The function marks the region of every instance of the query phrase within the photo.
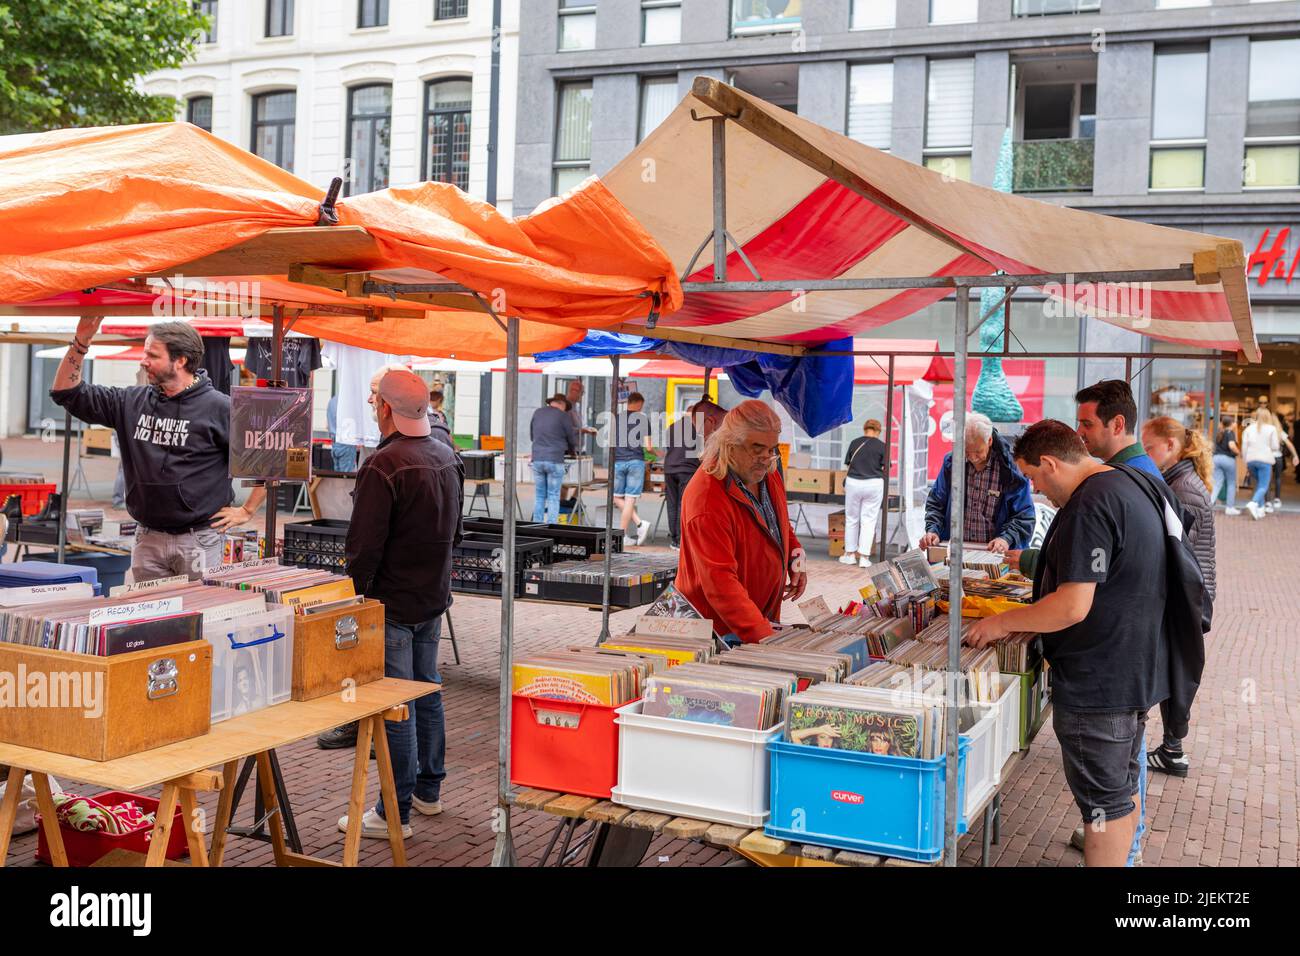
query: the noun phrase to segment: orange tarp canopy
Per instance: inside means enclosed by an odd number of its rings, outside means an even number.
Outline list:
[[[272,281],[286,276],[260,265],[251,241],[277,230],[315,226],[324,192],[276,166],[186,123],[65,130],[0,138],[0,302],[27,303],[136,277],[168,274],[169,270],[245,247],[244,271],[263,278],[262,299],[375,308],[384,319],[304,313],[296,330],[381,351],[487,359],[505,354],[503,328],[485,312],[373,297],[357,300],[326,289]],[[482,295],[501,316],[520,317],[522,351],[562,348],[581,337],[581,330],[648,315],[652,304],[649,293],[660,293],[665,311],[680,305],[681,291],[666,254],[602,185],[515,220],[443,183],[422,183],[339,200],[339,227],[361,227],[363,242],[334,257],[313,258],[317,230],[303,237],[301,262],[358,271],[409,270],[422,277],[410,281],[457,283]],[[404,320],[388,316],[388,310],[428,315]]]

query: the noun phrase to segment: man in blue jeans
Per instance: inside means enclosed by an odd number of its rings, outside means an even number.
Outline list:
[[[556,394],[542,407],[535,412],[530,422],[531,462],[535,488],[535,499],[533,517],[535,523],[553,523],[558,522],[562,482],[565,474],[565,456],[577,454],[579,433],[569,413],[571,405],[564,395]]]
[[[383,603],[385,614],[385,676],[440,684],[437,661],[442,616],[451,604],[450,581],[451,549],[460,540],[464,474],[460,460],[449,446],[430,437],[427,385],[416,374],[398,369],[382,375],[370,396],[383,440],[358,470],[353,512],[346,543],[347,568],[358,592]],[[445,747],[444,718],[440,691],[415,699],[407,721],[385,722],[403,838],[411,835],[410,810],[427,815],[439,814]],[[387,839],[387,827],[381,802],[362,818],[362,836]],[[338,828],[346,833],[348,817],[340,818]]]
[[[646,469],[644,450],[650,446],[651,424],[643,412],[644,396],[638,392],[632,392],[628,397],[625,413],[615,416],[607,440],[615,449],[613,500],[616,508],[621,509],[617,526],[627,534],[627,542],[638,545],[643,544],[650,530],[650,523],[640,518],[636,510],[636,501],[643,492]]]

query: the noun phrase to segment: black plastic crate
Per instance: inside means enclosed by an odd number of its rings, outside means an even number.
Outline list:
[[[582,560],[605,553],[605,529],[597,527],[561,524],[530,525],[530,533],[551,538],[555,541],[554,555],[555,561],[573,560]],[[612,552],[621,553],[624,549],[624,532],[620,529],[614,529],[611,533]]]
[[[547,601],[568,602],[598,606],[603,602],[603,582],[592,582],[588,583],[531,579],[525,582],[525,597],[538,597]],[[609,600],[612,607],[628,608],[641,606],[646,603],[646,591],[648,585],[639,584],[631,586],[611,586]],[[535,585],[538,590],[535,594],[531,589]]]
[[[471,480],[492,479],[495,475],[495,460],[498,453],[491,451],[481,451],[467,450],[461,452],[465,473],[465,478]]]
[[[491,517],[477,517],[463,519],[463,531],[468,532],[478,532],[496,535],[503,535],[503,519]],[[548,534],[543,535],[541,531],[548,526],[528,522],[516,521],[516,535],[521,536],[535,538],[552,536]]]
[[[485,594],[501,594],[503,542],[503,536],[481,532],[466,532],[460,544],[452,547],[451,590]],[[514,594],[521,597],[524,592],[524,573],[526,569],[541,567],[551,563],[554,543],[551,539],[517,536],[515,540],[515,569]]]
[[[317,519],[308,521],[285,523],[282,527],[283,542],[282,555],[287,562],[303,567],[341,568],[345,560],[346,538],[350,522],[340,519]]]

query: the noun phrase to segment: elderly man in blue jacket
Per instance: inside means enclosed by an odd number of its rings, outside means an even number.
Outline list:
[[[964,441],[966,450],[965,499],[962,541],[988,543],[989,550],[999,553],[1022,548],[1030,541],[1035,525],[1035,512],[1028,480],[1015,465],[1009,444],[996,432],[989,417],[977,412],[969,412],[966,417]],[[950,500],[952,456],[949,452],[927,499],[925,519],[926,532],[921,539],[921,546],[935,545],[951,537],[950,516]]]

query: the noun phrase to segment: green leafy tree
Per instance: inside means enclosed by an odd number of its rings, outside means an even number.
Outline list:
[[[200,34],[208,25],[208,18],[195,12],[191,0],[0,0],[0,135],[58,128],[114,125],[174,120],[176,104],[172,97],[146,94],[137,87],[137,77],[154,71],[179,66],[193,55]]]

